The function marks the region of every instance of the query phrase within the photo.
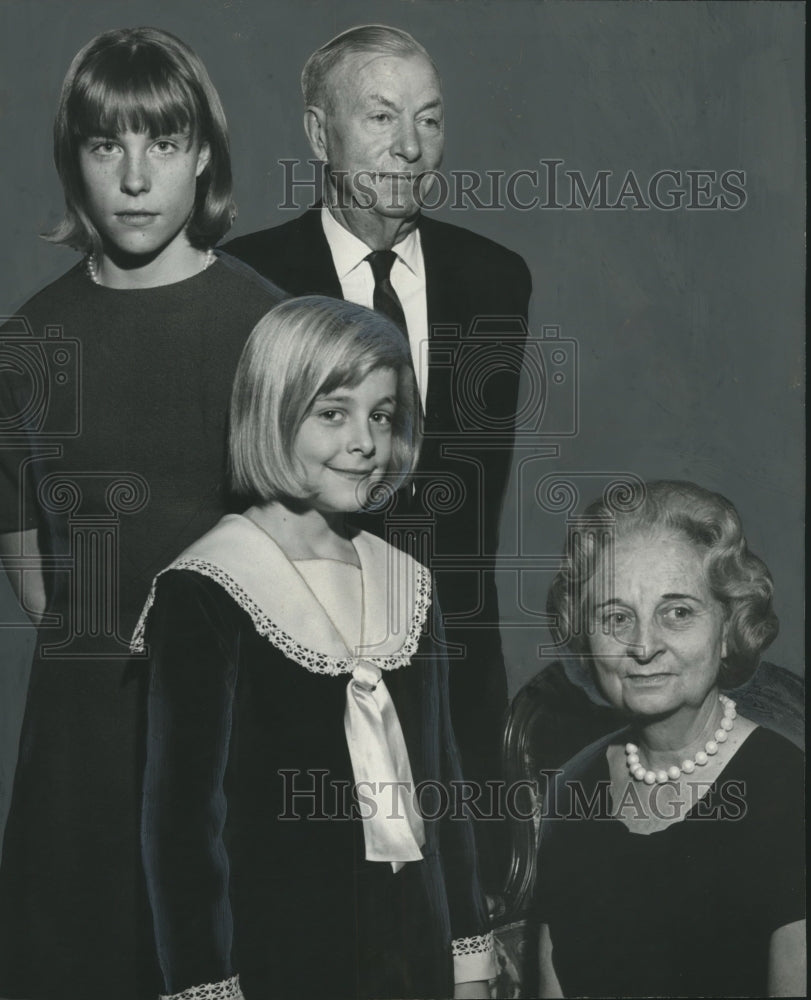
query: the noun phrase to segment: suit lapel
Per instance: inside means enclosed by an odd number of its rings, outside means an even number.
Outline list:
[[[419,228],[426,273],[426,292],[429,332],[433,326],[464,323],[470,312],[469,284],[464,279],[464,262],[458,258],[458,243],[452,227],[421,216]],[[467,335],[464,324],[460,334]]]
[[[421,217],[419,228],[425,267],[427,315],[429,336],[429,360],[432,352],[437,326],[452,326],[458,323],[462,328],[453,336],[457,338],[465,335],[469,311],[466,282],[459,273],[460,263],[457,258],[453,239],[446,238],[446,234],[452,236],[452,230],[433,220]],[[450,400],[444,398],[442,379],[436,379],[435,365],[429,362],[428,381],[426,400],[426,416],[431,429],[447,424]]]
[[[290,247],[291,257],[295,264],[297,294],[320,294],[339,299],[343,299],[343,293],[321,222],[321,210],[320,206],[308,210],[296,220],[296,226]]]

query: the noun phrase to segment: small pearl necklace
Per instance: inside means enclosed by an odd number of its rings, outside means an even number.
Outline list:
[[[86,258],[85,262],[86,272],[91,281],[97,285],[102,285],[98,271],[98,264],[94,254],[89,254]],[[216,258],[213,248],[209,248],[206,252],[204,262],[202,267],[198,273],[201,273],[212,265]]]
[[[718,753],[719,745],[725,742],[734,726],[734,721],[737,715],[735,702],[724,695],[719,695],[719,700],[724,707],[720,727],[714,734],[714,738],[705,743],[704,751],[697,752],[694,759],[684,759],[679,766],[673,765],[667,769],[648,770],[640,762],[638,746],[630,742],[625,745],[626,763],[629,771],[636,781],[643,781],[649,785],[656,783],[663,784],[669,781],[677,781],[682,774],[691,774],[697,766],[703,766],[707,764],[710,757]]]

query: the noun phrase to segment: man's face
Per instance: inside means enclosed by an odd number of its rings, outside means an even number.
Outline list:
[[[374,53],[357,53],[344,59],[332,72],[327,81],[330,94],[329,107],[323,110],[321,134],[323,148],[316,151],[327,161],[334,180],[338,208],[360,206],[392,218],[407,218],[415,214],[431,186],[431,178],[423,175],[440,167],[444,143],[444,126],[440,81],[430,61],[420,54],[403,57]]]

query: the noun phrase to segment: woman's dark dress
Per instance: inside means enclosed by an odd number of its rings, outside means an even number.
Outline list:
[[[48,611],[57,625],[39,630],[39,647],[33,664],[0,874],[0,996],[36,1000],[128,1000],[155,995],[156,971],[140,870],[138,837],[145,667],[128,656],[128,641],[155,573],[219,518],[227,506],[224,491],[225,422],[232,380],[239,354],[252,327],[284,294],[242,265],[225,256],[198,275],[172,285],[140,290],[117,290],[93,285],[79,264],[20,309],[30,326],[41,347],[21,347],[21,365],[4,366],[0,396],[4,441],[0,473],[0,531],[37,528],[42,554],[64,556],[63,567],[47,574]],[[31,360],[48,375],[42,408],[32,394]]]
[[[226,982],[238,974],[246,1000],[268,1000],[272,997],[449,997],[453,989],[452,939],[472,952],[489,949],[486,913],[476,871],[472,832],[462,810],[453,816],[451,781],[461,778],[447,707],[447,666],[431,635],[430,580],[425,570],[413,616],[400,615],[414,645],[388,660],[382,675],[400,719],[415,784],[425,782],[426,842],[423,861],[407,863],[396,875],[387,862],[366,862],[362,824],[352,813],[353,772],[343,725],[352,660],[330,657],[292,640],[272,607],[261,606],[217,564],[186,555],[157,580],[155,601],[145,622],[152,663],[148,762],[145,780],[144,855],[167,994],[212,984],[193,996],[239,996]],[[301,612],[288,616],[294,630],[305,617],[310,626],[323,611],[270,540],[246,518],[231,517],[211,532],[230,532],[225,550],[237,562],[250,559],[284,602],[300,601]],[[356,541],[363,569],[365,621],[374,614],[372,590],[385,594],[391,549],[379,539],[362,533]],[[244,556],[233,556],[245,538]]]
[[[633,834],[621,821],[603,816],[584,820],[584,803],[609,782],[605,749],[617,736],[598,741],[569,761],[547,808],[556,818],[543,819],[536,906],[539,920],[549,925],[553,948],[553,964],[565,995],[594,997],[767,996],[768,947],[773,930],[804,917],[804,756],[794,745],[770,730],[758,728],[744,741],[707,794],[682,820],[650,835]],[[580,806],[569,790],[577,782],[581,788]]]

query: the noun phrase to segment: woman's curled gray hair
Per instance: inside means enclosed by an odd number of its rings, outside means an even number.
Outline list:
[[[589,504],[570,533],[561,566],[550,587],[546,609],[555,619],[551,628],[556,641],[587,659],[590,652],[589,638],[594,628],[588,613],[592,584],[603,554],[619,539],[638,534],[668,533],[682,536],[704,554],[704,568],[710,590],[725,610],[727,625],[727,654],[722,663],[719,680],[722,687],[733,688],[747,681],[755,672],[762,652],[777,636],[779,622],[772,608],[773,580],[764,562],[749,550],[738,513],[730,500],[690,482],[661,480],[645,483],[640,502],[631,509],[618,510],[604,497]]]

